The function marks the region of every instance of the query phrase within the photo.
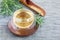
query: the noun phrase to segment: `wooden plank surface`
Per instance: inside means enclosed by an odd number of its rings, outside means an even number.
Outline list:
[[[8,22],[10,19],[10,17],[6,17],[0,16],[0,40],[60,40],[60,0],[31,0],[33,1],[40,6],[46,10],[46,14],[44,22],[41,28],[40,26],[39,28],[35,34],[28,37],[18,37],[13,35],[9,30],[7,26]]]

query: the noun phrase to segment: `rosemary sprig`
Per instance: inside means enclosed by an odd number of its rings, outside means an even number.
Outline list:
[[[23,5],[19,4],[18,0],[2,0],[1,5],[1,10],[0,14],[10,16],[8,15],[12,15],[15,10],[22,8],[22,6]]]
[[[45,17],[43,17],[38,14],[36,14],[35,17],[35,21],[40,25],[42,25],[44,18]]]

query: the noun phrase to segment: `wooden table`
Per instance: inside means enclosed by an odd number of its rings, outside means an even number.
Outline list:
[[[9,30],[7,26],[8,22],[11,18],[12,17],[6,17],[0,16],[0,40],[60,40],[60,0],[31,0],[33,1],[37,4],[42,7],[46,10],[46,14],[44,22],[42,25],[42,27],[39,27],[39,28],[35,34],[28,37],[18,37],[12,34]],[[1,0],[0,1],[1,3]]]

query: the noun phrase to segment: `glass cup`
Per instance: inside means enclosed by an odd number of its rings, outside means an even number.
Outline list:
[[[24,9],[20,9],[16,11],[15,11],[13,15],[13,18],[9,21],[8,26],[8,27],[12,33],[18,36],[28,36],[34,33],[35,33],[39,26],[40,25],[36,23],[34,13],[29,10]]]

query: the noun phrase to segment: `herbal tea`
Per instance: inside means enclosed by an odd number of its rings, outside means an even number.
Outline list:
[[[19,11],[14,14],[16,14],[14,20],[15,20],[14,24],[15,23],[17,27],[23,28],[27,28],[27,27],[31,26],[34,21],[34,16],[31,12],[25,11],[20,11],[22,12]]]
[[[16,20],[16,24],[22,27],[25,27],[30,25],[33,21],[33,20],[29,14],[25,12],[23,12],[19,13],[16,17],[18,19],[20,19],[20,21]],[[18,22],[17,23],[17,21],[18,21]]]

